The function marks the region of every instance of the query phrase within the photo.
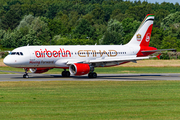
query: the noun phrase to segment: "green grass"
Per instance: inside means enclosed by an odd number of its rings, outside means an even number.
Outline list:
[[[136,82],[111,81],[55,81],[51,82],[0,82],[0,119],[7,120],[22,119],[44,120],[51,119],[53,120],[58,119],[74,119],[83,119],[107,119],[105,120],[114,119],[151,119],[155,120],[164,119],[180,119],[180,81],[140,81]]]
[[[123,67],[119,66],[121,67],[105,67],[95,68],[95,72],[97,72],[99,74],[108,74],[106,73],[113,74],[119,74],[136,73],[180,73],[180,67]],[[2,72],[3,71],[10,71],[23,72],[25,71],[21,68],[4,67],[0,67],[0,74],[4,74],[6,73]],[[58,69],[54,68],[56,69],[52,69],[45,73],[43,74],[62,74],[60,73],[64,70],[62,69]],[[7,72],[6,74],[12,74],[14,72]]]

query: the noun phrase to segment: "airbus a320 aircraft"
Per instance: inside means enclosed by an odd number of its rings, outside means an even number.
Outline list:
[[[43,73],[53,68],[60,68],[65,70],[61,73],[63,77],[69,77],[71,73],[71,75],[83,75],[88,74],[88,78],[96,78],[97,74],[93,71],[95,67],[104,67],[120,65],[125,63],[132,62],[136,62],[136,60],[148,59],[150,55],[158,51],[155,47],[149,47],[149,45],[154,18],[154,15],[148,14],[143,21],[138,29],[135,34],[130,41],[130,42],[125,45],[77,45],[59,46],[61,45],[53,46],[25,46],[14,49],[9,55],[4,58],[4,64],[8,66],[19,68],[24,68],[25,72],[23,76],[24,78],[28,78],[28,70],[34,73]],[[70,71],[66,71],[67,68]]]

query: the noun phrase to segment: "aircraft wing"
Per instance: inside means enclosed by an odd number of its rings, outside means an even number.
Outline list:
[[[110,58],[108,57],[103,58],[92,60],[90,60],[89,63],[95,63],[108,62],[119,62],[132,61],[132,62],[137,60],[148,59],[151,57],[143,57],[129,56],[125,56],[123,57]]]
[[[150,57],[151,56],[145,57],[136,57],[136,55],[131,55],[133,56],[129,56],[117,57],[113,58],[115,57],[111,58],[113,57],[109,58],[111,57],[97,58],[97,59],[82,61],[84,60],[80,61],[78,60],[76,61],[68,61],[67,64],[68,65],[75,63],[96,63],[111,62],[123,62],[130,61],[135,62],[136,60],[149,59]]]

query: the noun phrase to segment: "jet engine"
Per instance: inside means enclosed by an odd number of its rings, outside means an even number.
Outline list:
[[[73,63],[75,64],[71,64],[69,67],[69,70],[72,75],[82,75],[86,74],[90,72],[90,68],[89,64],[81,63]]]
[[[30,68],[30,71],[33,73],[43,73],[48,71],[50,69],[48,68]]]

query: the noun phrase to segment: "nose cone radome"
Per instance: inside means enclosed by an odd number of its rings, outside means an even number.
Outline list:
[[[3,61],[5,65],[10,66],[12,63],[12,59],[9,58],[9,56],[6,56]]]

